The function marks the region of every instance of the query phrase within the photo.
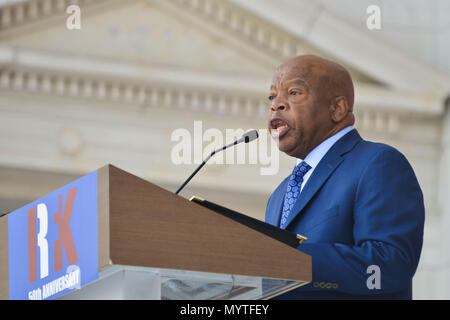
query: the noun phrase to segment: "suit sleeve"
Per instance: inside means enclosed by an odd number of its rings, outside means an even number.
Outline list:
[[[423,238],[424,212],[423,195],[412,168],[404,156],[394,148],[386,147],[381,150],[368,164],[360,178],[354,200],[354,212],[353,245],[337,243],[305,243],[298,247],[299,250],[312,256],[313,266],[313,281],[321,281],[339,283],[338,290],[346,293],[357,294],[369,294],[394,293],[403,290],[408,287],[415,272],[419,261]],[[373,273],[368,266],[375,266],[379,268],[379,280],[380,287],[369,289],[368,281]]]

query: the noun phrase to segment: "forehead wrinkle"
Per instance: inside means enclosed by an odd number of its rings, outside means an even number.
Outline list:
[[[294,84],[300,85],[306,88],[306,89],[310,89],[310,85],[307,81],[302,78],[296,78],[284,81],[278,77],[275,81],[276,84],[286,85],[287,86],[292,85],[296,85]],[[275,89],[276,86],[273,82],[270,87],[270,91],[271,90]]]
[[[309,86],[308,82],[302,79],[298,78],[294,79],[293,79],[286,81],[287,86],[288,85],[293,84],[299,84],[307,88],[309,88]]]
[[[294,67],[289,72],[275,73],[275,74],[272,80],[273,81],[270,87],[271,90],[274,89],[276,84],[284,84],[288,85],[292,83],[293,84],[299,84],[304,86],[308,88],[310,87],[309,83],[306,79],[306,77],[300,72],[294,72],[297,74],[292,75],[292,72],[299,68]],[[284,80],[287,76],[288,80]]]

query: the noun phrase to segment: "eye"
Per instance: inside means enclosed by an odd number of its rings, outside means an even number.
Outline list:
[[[271,101],[275,99],[275,96],[273,95],[269,95],[268,97],[268,101],[269,100]]]
[[[290,91],[290,94],[293,95],[298,95],[302,94],[302,92],[295,90]]]

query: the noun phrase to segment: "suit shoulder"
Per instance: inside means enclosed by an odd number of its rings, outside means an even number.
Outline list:
[[[372,158],[380,156],[399,159],[406,160],[404,154],[394,147],[383,143],[367,141],[363,140],[358,144],[357,149],[358,151],[368,157]]]
[[[362,166],[363,171],[382,167],[389,171],[401,171],[404,173],[412,174],[415,176],[414,170],[404,154],[394,147],[383,143],[373,142],[363,140],[358,146],[358,152],[354,153],[357,158],[352,159],[363,165]]]

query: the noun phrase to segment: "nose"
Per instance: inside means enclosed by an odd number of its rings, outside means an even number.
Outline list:
[[[272,112],[281,111],[285,110],[286,108],[286,102],[280,99],[273,99],[270,105],[270,109]]]

